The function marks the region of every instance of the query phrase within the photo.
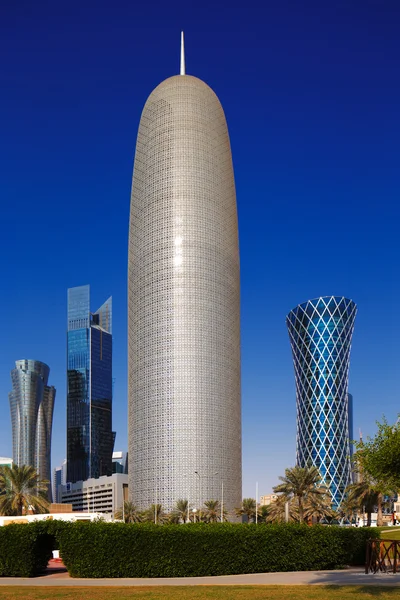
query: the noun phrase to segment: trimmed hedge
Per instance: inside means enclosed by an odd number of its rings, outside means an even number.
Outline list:
[[[47,531],[44,523],[32,523],[30,524],[12,524],[0,527],[0,576],[31,577],[37,575],[45,570],[48,562],[51,557],[54,544],[54,535]]]
[[[365,563],[366,540],[372,537],[379,538],[379,531],[366,529],[298,525],[294,524],[283,525],[202,524],[172,525],[133,524],[94,522],[90,523],[74,523],[60,529],[57,534],[62,559],[72,577],[94,578],[139,577],[175,577],[220,575],[268,572],[337,569],[349,564],[355,565]]]

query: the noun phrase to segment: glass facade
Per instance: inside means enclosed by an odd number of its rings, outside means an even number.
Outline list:
[[[20,360],[15,362],[16,366],[11,372],[12,390],[9,394],[12,428],[13,452],[13,462],[19,466],[25,465],[34,467],[41,479],[51,481],[51,439],[54,404],[56,391],[54,387],[47,385],[50,370],[48,366],[40,361],[30,360]],[[49,499],[51,499],[51,488],[49,484]]]
[[[67,482],[75,482],[112,474],[112,454],[115,435],[112,431],[112,301],[111,297],[94,313],[90,313],[90,285],[68,289],[67,371]]]
[[[332,296],[311,300],[298,306],[290,312],[286,319],[292,349],[295,373],[297,404],[297,462],[298,466],[316,465],[320,471],[322,479],[331,491],[333,506],[338,507],[344,498],[345,489],[351,481],[350,446],[349,430],[352,425],[352,404],[348,394],[348,380],[350,349],[357,307],[353,301],[345,298]]]

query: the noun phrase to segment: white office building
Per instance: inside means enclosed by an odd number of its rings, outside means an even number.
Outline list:
[[[92,478],[85,481],[70,483],[61,486],[61,502],[64,504],[72,504],[73,512],[108,513],[114,514],[116,510],[122,507],[124,501],[128,500],[128,475],[119,473],[116,473],[111,476],[103,476],[99,478]]]

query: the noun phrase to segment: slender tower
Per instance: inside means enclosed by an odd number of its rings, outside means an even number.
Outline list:
[[[15,367],[11,372],[12,390],[9,394],[12,428],[13,450],[13,461],[19,466],[25,465],[34,467],[41,480],[51,481],[51,442],[53,413],[56,390],[53,386],[47,386],[50,368],[39,360],[16,360]],[[51,499],[51,488],[49,484],[49,499]]]
[[[226,509],[241,503],[240,305],[238,231],[235,188],[229,136],[224,113],[216,94],[202,81],[186,74],[182,33],[180,75],[166,79],[151,93],[142,112],[137,140],[131,200],[128,273],[129,413],[129,482],[131,499],[141,508],[157,503],[170,510],[178,499],[188,499],[193,508],[199,509],[206,499],[220,499],[223,485]]]
[[[73,483],[112,474],[112,455],[116,433],[112,431],[112,297],[108,298],[104,304],[93,314],[90,310],[90,285],[68,288],[67,374],[67,482]]]
[[[353,301],[345,298],[332,296],[318,298],[301,304],[291,311],[287,317],[287,323],[293,356],[296,386],[297,406],[297,464],[302,467],[313,465],[318,467],[323,482],[331,490],[333,507],[337,508],[344,498],[344,492],[351,479],[349,428],[353,416],[349,414],[348,382],[350,349],[356,311],[356,306]]]

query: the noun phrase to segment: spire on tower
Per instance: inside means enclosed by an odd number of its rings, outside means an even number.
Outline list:
[[[184,33],[182,30],[181,35],[181,50],[180,69],[180,75],[185,75],[185,61],[184,42]]]

